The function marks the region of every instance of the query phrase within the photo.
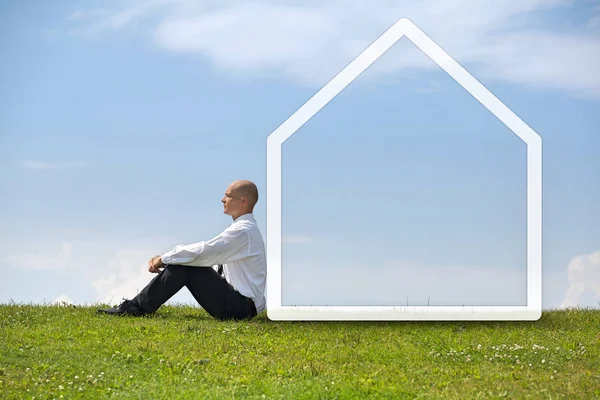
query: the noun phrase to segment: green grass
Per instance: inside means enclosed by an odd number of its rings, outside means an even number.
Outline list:
[[[116,398],[139,399],[283,398],[287,399],[438,398],[455,399],[500,398],[589,399],[600,398],[600,309],[547,310],[539,321],[531,322],[270,322],[264,313],[250,322],[217,322],[200,309],[189,306],[163,306],[154,316],[139,318],[97,315],[93,306],[67,306],[0,305],[0,399],[36,398],[93,399]]]

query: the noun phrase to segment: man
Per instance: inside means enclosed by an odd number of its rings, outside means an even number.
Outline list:
[[[148,263],[149,272],[159,274],[133,299],[124,301],[117,307],[97,311],[114,315],[144,315],[152,313],[185,286],[192,294],[198,303],[213,317],[220,320],[233,320],[250,319],[265,310],[266,259],[263,239],[253,215],[254,207],[258,200],[258,191],[255,184],[246,180],[237,180],[229,185],[222,200],[225,214],[232,217],[233,223],[217,236],[209,240],[186,245],[179,245],[169,252],[153,257]]]

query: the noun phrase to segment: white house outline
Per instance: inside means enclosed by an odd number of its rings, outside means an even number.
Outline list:
[[[331,80],[273,132],[267,138],[267,300],[267,315],[272,320],[539,320],[542,311],[542,138],[412,22],[407,18],[401,18]],[[282,245],[281,222],[281,148],[283,143],[390,48],[405,36],[474,97],[527,145],[527,306],[281,306],[281,249]]]

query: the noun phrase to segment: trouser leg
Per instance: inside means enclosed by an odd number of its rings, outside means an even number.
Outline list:
[[[154,277],[150,282],[132,301],[137,302],[145,313],[152,313],[158,310],[162,304],[166,302],[182,288],[187,284],[188,276],[184,269],[174,268],[167,266]]]
[[[139,305],[148,313],[155,311],[185,285],[198,303],[213,317],[221,320],[230,319],[242,319],[251,318],[256,315],[255,311],[248,302],[248,300],[238,292],[220,275],[213,268],[205,267],[195,267],[176,265],[167,265],[136,297]]]
[[[249,303],[247,298],[242,295],[232,286],[228,283],[226,279],[213,269],[202,267],[200,268],[192,267],[190,273],[190,279],[187,286],[194,297],[203,308],[212,316],[220,320],[231,319],[248,319],[256,316],[256,313]]]

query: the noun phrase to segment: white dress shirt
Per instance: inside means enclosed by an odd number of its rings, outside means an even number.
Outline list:
[[[172,251],[162,254],[161,259],[164,264],[174,264],[201,267],[214,267],[219,264],[223,265],[224,277],[238,292],[254,301],[258,313],[262,312],[266,307],[265,291],[266,279],[266,261],[265,248],[262,236],[252,213],[247,213],[235,219],[233,223],[217,236],[207,241],[202,241],[187,245],[177,245]]]

